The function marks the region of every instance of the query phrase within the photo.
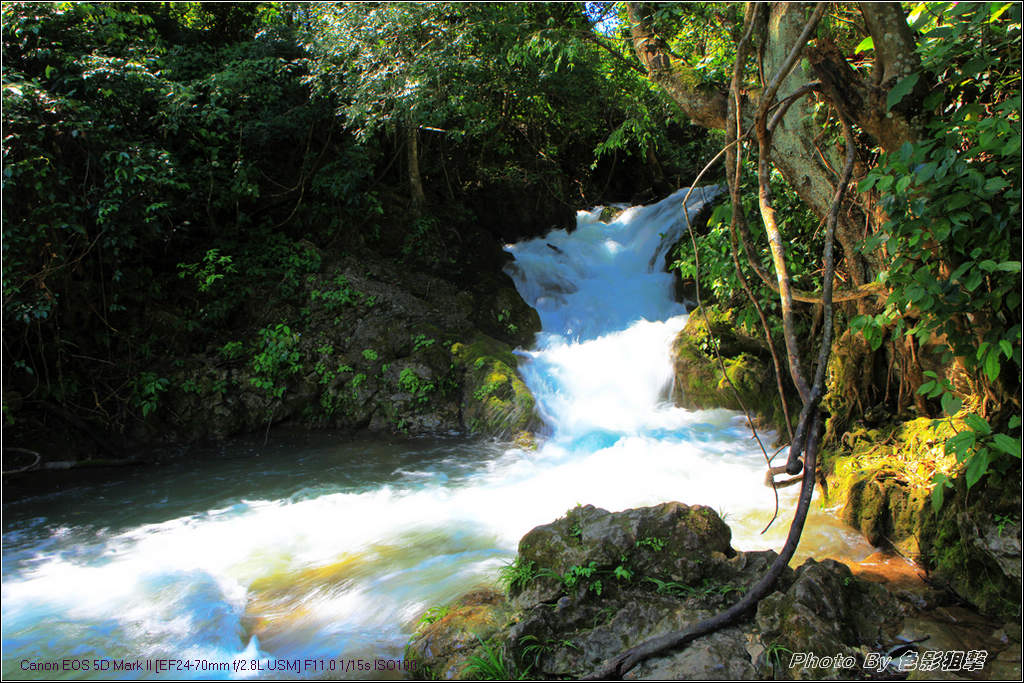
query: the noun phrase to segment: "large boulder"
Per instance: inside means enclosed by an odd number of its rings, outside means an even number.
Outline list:
[[[480,333],[470,343],[456,343],[451,348],[453,366],[459,374],[461,389],[460,409],[463,423],[470,433],[511,438],[536,429],[540,423],[533,396],[517,373],[517,360],[510,346]]]
[[[736,410],[744,409],[781,434],[786,432],[785,415],[778,393],[770,352],[762,339],[746,333],[736,320],[734,311],[707,307],[691,311],[684,329],[679,332],[672,346],[675,379],[672,397],[678,406],[694,409],[725,408]],[[798,412],[796,406],[790,406],[790,413],[795,416]],[[716,347],[722,361],[720,366],[715,354]]]
[[[509,597],[457,601],[445,618],[423,628],[412,640],[407,656],[420,664],[419,674],[449,679],[479,677],[474,664],[485,655],[501,663],[504,677],[581,678],[610,658],[646,639],[681,629],[727,608],[767,571],[777,557],[774,552],[736,552],[730,546],[730,530],[712,509],[675,502],[613,513],[591,506],[576,506],[560,519],[532,530],[521,539],[517,560],[503,572]],[[654,679],[858,678],[858,670],[791,667],[787,653],[802,651],[831,656],[876,651],[896,634],[904,607],[881,586],[858,579],[842,564],[809,560],[795,572],[787,568],[755,614],[679,649],[644,661],[629,674],[629,678]]]

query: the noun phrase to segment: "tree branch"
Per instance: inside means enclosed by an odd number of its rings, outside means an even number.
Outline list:
[[[771,167],[771,135],[767,127],[767,117],[781,83],[792,68],[824,13],[826,3],[818,3],[785,60],[779,67],[766,88],[760,101],[755,122],[759,153],[758,164],[759,202],[762,219],[768,237],[774,267],[779,287],[780,304],[783,322],[783,331],[790,374],[802,402],[806,406],[810,399],[810,389],[800,364],[799,345],[797,341],[793,310],[793,298],[782,238],[773,204],[769,182]]]
[[[652,28],[652,8],[646,3],[626,2],[627,10],[631,22],[630,31],[636,53],[652,81],[664,88],[683,111],[694,123],[709,128],[724,129],[727,109],[727,94],[720,90],[709,91],[699,90],[684,83],[673,66],[668,45]]]

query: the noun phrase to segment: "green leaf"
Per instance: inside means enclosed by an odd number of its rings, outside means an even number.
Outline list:
[[[1001,271],[1014,273],[1021,272],[1022,266],[1021,261],[1004,261],[996,265],[996,269]]]
[[[965,475],[968,490],[976,483],[987,473],[991,455],[991,451],[986,448],[980,448],[968,462]]]
[[[962,462],[967,456],[976,443],[976,435],[974,431],[969,431],[965,430],[958,433],[946,441],[945,450],[947,454],[952,453],[957,456],[958,461]]]
[[[993,445],[1000,451],[1006,454],[1019,459],[1022,457],[1022,445],[1020,439],[1016,439],[1005,434],[999,433],[992,435]]]
[[[937,514],[941,508],[944,500],[944,494],[945,488],[951,486],[947,476],[938,472],[933,478],[934,487],[932,493],[932,506],[933,512]]]
[[[864,39],[856,46],[855,51],[855,55],[868,50],[873,50],[873,39],[870,35]]]
[[[908,94],[913,90],[919,79],[919,73],[912,73],[897,82],[889,92],[886,99],[887,110],[891,110],[895,106]]]
[[[941,400],[943,412],[948,416],[954,415],[959,411],[962,406],[962,402],[960,399],[949,393],[944,393]]]
[[[1001,365],[998,352],[991,352],[986,355],[983,367],[986,375],[990,381],[995,382],[999,375],[1001,370]]]
[[[999,346],[1003,353],[1007,358],[1012,358],[1013,353],[1013,349],[1012,345],[1009,341],[1005,339],[1001,339],[999,342]]]
[[[994,177],[986,180],[984,187],[984,191],[988,193],[993,194],[1009,186],[1010,182],[1003,178],[999,177]]]
[[[964,421],[967,426],[975,432],[985,435],[988,435],[992,433],[991,427],[985,419],[973,413],[966,415]]]

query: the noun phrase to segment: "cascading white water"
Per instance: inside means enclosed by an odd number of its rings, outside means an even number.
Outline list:
[[[682,191],[655,205],[628,209],[606,226],[595,212],[580,212],[575,232],[559,231],[509,247],[515,258],[510,270],[523,297],[539,311],[544,327],[533,350],[523,352],[522,374],[536,397],[550,433],[537,451],[507,450],[488,444],[457,442],[413,446],[400,453],[367,444],[336,444],[299,457],[294,450],[210,462],[199,476],[193,468],[134,475],[118,486],[90,487],[78,498],[43,501],[44,513],[24,513],[14,522],[5,508],[3,584],[3,675],[18,678],[29,676],[20,663],[79,658],[178,658],[217,664],[236,660],[398,658],[422,611],[481,584],[491,584],[523,534],[581,502],[617,510],[671,500],[710,505],[726,516],[739,549],[781,547],[795,490],[782,495],[783,517],[767,535],[757,533],[771,515],[774,499],[762,483],[765,463],[740,416],[727,410],[687,411],[666,403],[671,377],[670,342],[685,323],[685,309],[672,298],[672,278],[663,271],[664,254],[683,228]],[[861,556],[871,550],[825,515],[816,514],[805,531],[804,554]],[[172,672],[171,677],[246,677],[252,672],[209,669]],[[42,677],[110,677],[110,673],[71,671]],[[691,201],[691,212],[711,196],[697,191]]]

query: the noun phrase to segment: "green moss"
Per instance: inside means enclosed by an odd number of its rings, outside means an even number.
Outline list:
[[[451,348],[453,364],[464,372],[462,409],[464,425],[473,433],[504,437],[510,437],[532,431],[537,421],[534,397],[516,372],[516,359],[509,346],[492,338],[481,335],[468,344],[456,343]]]
[[[841,519],[862,532],[875,545],[891,543],[903,554],[925,565],[937,579],[984,611],[1005,616],[1019,612],[1019,581],[999,566],[999,552],[989,548],[999,515],[1018,514],[1020,502],[1019,482],[990,473],[968,492],[955,457],[944,453],[945,440],[964,427],[960,419],[938,421],[922,418],[881,429],[859,429],[843,435],[842,447],[831,452],[825,463],[830,504],[842,504]],[[932,478],[937,471],[948,476],[954,481],[954,490],[936,516],[931,504]]]
[[[677,404],[689,408],[702,409],[720,407],[736,410],[746,409],[781,433],[785,433],[785,414],[779,397],[769,352],[762,342],[738,329],[732,309],[723,311],[711,307],[707,309],[707,321],[699,310],[691,312],[686,325],[673,342],[673,354],[676,380],[673,398]],[[718,363],[714,352],[716,347],[722,357],[722,366]]]

